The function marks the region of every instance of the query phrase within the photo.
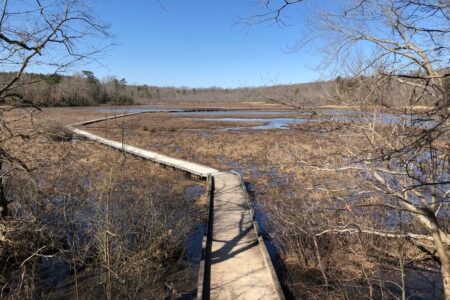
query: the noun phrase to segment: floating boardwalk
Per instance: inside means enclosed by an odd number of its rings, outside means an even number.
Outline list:
[[[199,274],[198,289],[198,299],[285,299],[263,240],[259,232],[249,201],[247,192],[241,178],[238,174],[223,172],[210,167],[167,156],[154,152],[145,150],[119,142],[107,139],[75,127],[99,122],[109,119],[124,117],[137,114],[138,113],[115,116],[83,122],[67,126],[67,128],[75,134],[128,153],[151,160],[164,166],[168,166],[202,178],[208,178],[209,184],[209,192],[208,219],[203,242],[202,257]]]

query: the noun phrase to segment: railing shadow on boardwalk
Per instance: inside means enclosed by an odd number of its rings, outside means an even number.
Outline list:
[[[240,222],[239,227],[239,234],[232,239],[228,241],[224,240],[213,239],[213,242],[225,243],[221,248],[217,250],[212,252],[211,257],[211,264],[214,264],[222,262],[237,255],[238,254],[254,247],[257,247],[259,243],[257,239],[252,240],[254,241],[243,242],[248,244],[239,248],[234,251],[233,250],[253,229],[253,225],[251,224],[245,226],[245,229],[243,225],[243,221],[245,216],[243,215]]]
[[[239,221],[239,232],[233,239],[229,240],[220,240],[213,238],[213,242],[225,243],[220,249],[216,250],[211,253],[211,264],[214,264],[222,262],[235,256],[240,253],[252,248],[258,246],[259,242],[257,239],[252,240],[242,243],[247,243],[249,244],[233,251],[234,248],[239,245],[242,240],[254,229],[252,220],[251,216],[248,212],[249,208],[247,204],[233,203],[232,209],[222,209],[226,204],[219,204],[215,200],[215,209],[220,209],[223,211],[231,211],[235,210],[242,211],[241,217]],[[236,192],[240,193],[242,192],[240,188],[235,186],[231,187],[227,187],[226,185],[214,191],[214,197],[217,198],[218,196],[232,192]]]

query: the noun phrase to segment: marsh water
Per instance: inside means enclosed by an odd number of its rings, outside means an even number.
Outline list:
[[[256,118],[242,117],[226,117],[232,112],[222,113],[217,113],[221,117],[209,118],[205,118],[199,119],[205,121],[220,121],[242,123],[249,122],[260,122],[264,125],[248,126],[231,126],[222,130],[226,131],[231,130],[241,130],[246,129],[259,130],[282,129],[291,129],[292,125],[306,124],[311,123],[335,122],[340,123],[368,123],[373,122],[385,125],[403,125],[408,127],[412,126],[424,128],[431,128],[435,122],[433,120],[423,119],[415,115],[398,115],[385,113],[373,114],[375,113],[362,114],[356,111],[344,110],[327,110],[319,113],[303,112],[258,112],[255,114],[246,114],[247,116],[254,115],[277,115],[277,117]],[[238,115],[237,111],[234,115]]]
[[[435,124],[435,120],[420,117],[419,115],[411,114],[400,114],[365,112],[347,109],[323,109],[299,111],[288,111],[240,110],[204,109],[158,108],[144,106],[146,107],[130,107],[96,108],[92,110],[95,112],[117,114],[156,112],[164,113],[169,112],[177,116],[196,117],[200,120],[205,121],[221,121],[230,122],[230,127],[220,130],[242,130],[246,129],[257,130],[284,129],[290,129],[292,125],[326,122],[351,123],[366,123],[373,122],[386,125],[394,125],[412,126],[422,128],[430,128]],[[253,126],[233,126],[232,122],[239,123],[250,123],[259,122],[264,124]]]
[[[222,130],[226,131],[255,130],[289,130],[294,125],[325,122],[352,123],[366,123],[373,122],[386,125],[399,125],[409,127],[430,128],[436,124],[434,120],[421,118],[415,114],[363,113],[355,110],[343,109],[330,109],[311,111],[273,111],[251,110],[198,110],[194,111],[169,108],[133,107],[131,108],[95,108],[96,112],[116,114],[121,113],[152,112],[170,112],[174,115],[182,117],[188,117],[203,121],[215,121],[230,122],[230,126]],[[414,299],[414,295],[421,294],[428,291],[428,296],[420,297],[420,299],[436,299],[440,294],[441,284],[440,275],[436,272],[424,270],[410,270],[407,277],[409,290],[408,294]],[[281,260],[277,246],[270,240],[270,229],[268,217],[262,208],[258,205],[257,200],[252,197],[252,205],[255,212],[255,216],[271,258],[281,282],[287,281],[285,269]],[[201,246],[204,229],[203,224],[198,223],[191,235],[186,238],[186,255],[188,260],[195,264],[199,261],[201,254]],[[242,174],[247,166],[242,166],[237,162],[233,162],[233,169]],[[263,174],[269,176],[276,186],[278,183],[278,176],[276,170],[269,174]],[[247,189],[252,196],[253,186],[247,182]],[[260,125],[242,126],[245,122],[252,123],[258,122]],[[258,176],[258,168],[254,167],[251,172],[254,176]],[[194,194],[202,192],[199,188],[195,188]],[[241,123],[236,126],[232,123]]]
[[[70,292],[73,283],[74,269],[63,256],[64,255],[54,255],[42,256],[39,263],[34,280],[38,294],[45,295],[45,294]],[[186,237],[183,244],[184,252],[181,257],[186,267],[193,270],[197,270],[200,263],[202,247],[202,241],[205,227],[202,219],[194,221],[193,228]],[[195,203],[201,196],[205,194],[206,188],[203,184],[194,184],[185,188],[183,198],[195,207]],[[86,239],[86,242],[91,238],[83,232],[69,232],[67,235],[66,245],[67,249],[73,249],[74,235],[79,239]],[[90,219],[95,218],[95,215],[90,215],[90,210],[85,210],[76,223],[83,224],[85,219]],[[196,295],[195,285],[190,291],[177,299],[195,299]],[[84,279],[89,280],[93,279],[93,275],[85,276],[81,275],[78,284],[82,285]],[[191,276],[196,280],[198,272],[192,272]],[[86,189],[92,183],[86,179]],[[121,210],[118,207],[113,210]],[[127,183],[131,186],[133,182]]]

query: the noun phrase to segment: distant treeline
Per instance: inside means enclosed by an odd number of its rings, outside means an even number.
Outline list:
[[[294,99],[305,104],[331,102],[332,86],[329,82],[323,82],[289,85],[281,85],[266,87],[250,87],[229,89],[217,87],[203,88],[171,87],[163,87],[144,85],[129,85],[125,79],[119,79],[115,77],[108,77],[100,80],[90,71],[83,71],[72,76],[40,74],[25,74],[15,90],[16,93],[21,95],[25,100],[30,101],[39,106],[88,106],[104,104],[126,105],[133,104],[148,104],[162,102],[212,102],[231,103],[250,101],[284,101]],[[11,73],[0,73],[0,79],[2,83],[7,82],[15,74]]]
[[[208,88],[162,87],[143,85],[129,85],[125,79],[119,79],[115,77],[108,77],[101,80],[97,79],[92,71],[83,71],[72,76],[39,74],[25,74],[15,89],[15,93],[38,106],[89,106],[105,104],[123,105],[138,104],[148,104],[166,102],[209,102],[226,103],[251,102],[281,102],[303,107],[331,104],[345,104],[353,101],[375,96],[381,104],[394,105],[407,105],[412,91],[411,87],[394,82],[384,83],[380,86],[379,81],[366,77],[350,78],[338,77],[334,80],[299,84],[238,88],[231,89],[215,87]],[[0,73],[0,79],[2,83],[6,82],[15,74],[11,73]],[[424,105],[431,101],[424,99]]]
[[[84,71],[72,76],[67,76],[55,74],[50,75],[29,73],[23,75],[14,91],[25,100],[33,103],[38,106],[86,106],[97,105],[106,103],[127,105],[126,104],[134,104],[133,96],[127,91],[127,85],[124,79],[120,80],[111,77],[106,80],[102,81],[96,78],[92,72],[88,71]],[[8,82],[8,79],[15,75],[12,73],[0,73],[1,82]]]

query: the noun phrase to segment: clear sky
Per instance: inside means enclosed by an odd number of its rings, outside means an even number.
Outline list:
[[[116,45],[101,59],[103,66],[90,65],[84,68],[93,71],[99,79],[110,74],[125,79],[130,83],[167,86],[208,87],[213,86],[234,87],[306,82],[320,79],[320,74],[313,70],[319,59],[309,50],[293,52],[290,47],[295,46],[301,29],[295,19],[302,17],[293,12],[291,26],[282,27],[268,24],[256,25],[249,28],[243,25],[236,24],[240,18],[250,16],[258,11],[255,0],[160,0],[163,7],[155,0],[101,0],[94,4],[95,13],[104,21],[111,25],[111,30]]]

